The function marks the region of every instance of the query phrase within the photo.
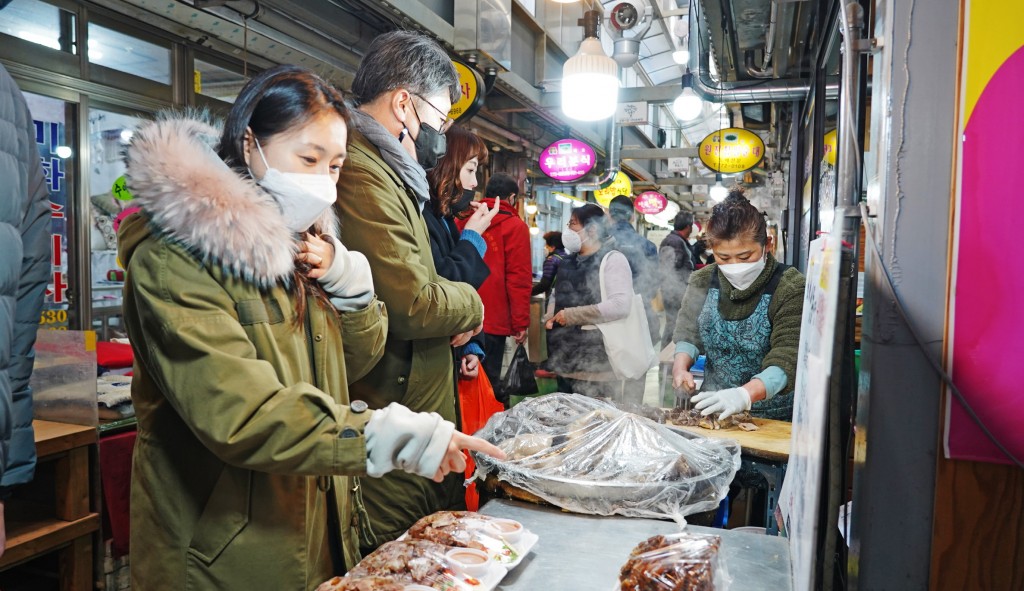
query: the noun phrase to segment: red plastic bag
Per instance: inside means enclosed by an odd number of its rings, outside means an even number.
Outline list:
[[[485,373],[480,369],[476,378],[458,380],[462,431],[470,435],[483,427],[491,416],[504,410],[504,406],[496,400],[493,389]],[[479,507],[479,495],[474,481],[466,489],[466,501],[467,509],[471,511],[477,511]],[[475,464],[470,454],[467,460],[466,473],[467,479],[471,478],[475,472]]]

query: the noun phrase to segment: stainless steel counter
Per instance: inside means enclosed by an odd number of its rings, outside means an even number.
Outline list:
[[[617,588],[619,570],[635,545],[653,535],[677,532],[679,527],[673,522],[634,518],[590,516],[563,512],[558,509],[505,500],[492,500],[479,510],[484,514],[517,520],[540,538],[537,544],[519,566],[511,571],[497,587],[498,591],[611,591]],[[733,581],[731,589],[747,591],[790,591],[792,587],[788,539],[772,536],[694,526],[687,526],[689,531],[719,535],[722,539],[722,560]]]

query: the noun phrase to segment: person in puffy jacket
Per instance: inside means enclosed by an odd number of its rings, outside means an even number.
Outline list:
[[[0,555],[5,547],[4,502],[14,487],[31,481],[34,475],[36,455],[33,428],[32,392],[29,384],[34,362],[34,345],[48,277],[50,250],[49,232],[50,218],[49,195],[36,144],[32,117],[21,92],[6,70],[0,64],[0,180],[0,243],[3,247],[0,257]]]
[[[542,276],[539,282],[535,284],[530,295],[537,295],[542,294],[549,295],[554,283],[557,272],[560,265],[568,256],[562,243],[561,232],[550,231],[544,234],[545,246],[547,253],[543,266]]]
[[[131,508],[131,587],[141,589],[311,589],[359,561],[359,537],[367,523],[362,507],[361,484],[398,470],[438,482],[447,474],[465,470],[462,448],[503,454],[484,441],[457,432],[454,425],[435,413],[418,413],[396,403],[372,411],[364,401],[349,400],[350,383],[369,373],[383,353],[389,319],[376,297],[367,257],[343,247],[333,206],[338,178],[347,156],[348,111],[339,92],[312,72],[295,66],[277,66],[254,77],[241,90],[221,130],[204,119],[169,115],[139,127],[126,151],[126,177],[141,211],[126,218],[119,228],[119,258],[125,264],[124,319],[135,357],[132,397],[138,418],[138,437],[133,456]]]
[[[499,207],[498,214],[484,234],[487,245],[485,260],[491,272],[478,291],[486,311],[484,322],[484,370],[492,384],[499,384],[506,339],[511,335],[517,344],[524,343],[530,322],[529,311],[532,283],[532,272],[529,229],[516,210],[516,198],[520,192],[518,181],[508,174],[496,173],[488,181],[483,202],[488,208]],[[496,390],[503,403],[507,404],[506,396]],[[460,226],[465,227],[467,221],[460,221]]]

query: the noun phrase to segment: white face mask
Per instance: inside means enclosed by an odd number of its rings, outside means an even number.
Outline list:
[[[582,245],[582,239],[579,233],[569,228],[564,228],[562,232],[562,239],[563,245],[567,253],[572,254],[578,253],[581,249]]]
[[[766,258],[763,253],[762,256],[758,261],[745,263],[736,263],[720,264],[718,267],[732,286],[741,291],[749,288],[761,273],[766,265]]]
[[[291,231],[297,233],[306,231],[325,210],[334,204],[337,197],[336,183],[329,174],[286,173],[269,166],[257,139],[255,144],[266,167],[265,175],[256,181],[260,186],[274,197],[278,204],[287,226]]]

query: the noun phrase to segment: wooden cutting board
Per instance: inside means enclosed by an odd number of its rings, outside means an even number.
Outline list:
[[[791,448],[791,434],[792,424],[788,422],[775,420],[754,418],[754,423],[760,428],[756,431],[744,431],[738,428],[715,430],[711,430],[698,427],[690,427],[668,424],[675,427],[709,438],[728,439],[734,440],[740,444],[743,454],[771,461],[788,462]]]

